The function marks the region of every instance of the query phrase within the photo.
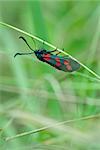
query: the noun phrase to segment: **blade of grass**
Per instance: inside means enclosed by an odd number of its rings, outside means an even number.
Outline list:
[[[88,74],[77,72],[76,73],[72,73],[72,75],[78,75],[84,77],[93,82],[96,81],[94,82],[98,82],[98,79],[87,75]]]
[[[48,36],[45,24],[45,19],[44,21],[43,13],[41,5],[41,1],[30,1],[28,2],[30,7],[28,8],[30,8],[31,16],[32,23],[34,24],[35,32],[38,36],[39,34],[39,37],[41,37],[46,40],[48,39],[47,34]]]
[[[11,65],[12,69],[13,70],[16,77],[17,82],[19,87],[28,87],[28,86],[27,80],[25,76],[25,71],[23,67],[21,67],[22,65],[22,61],[20,60],[16,62],[15,65]],[[6,48],[10,54],[10,52],[12,49],[12,53],[15,46],[17,47],[17,45],[16,45],[14,40],[8,33],[7,31],[6,35],[7,41],[6,40],[4,44],[6,45]],[[25,96],[24,92],[25,92],[24,90],[21,94],[21,98],[22,96],[24,101],[25,98]],[[13,60],[13,59],[11,56],[11,64]],[[5,32],[1,33],[4,34],[5,34]],[[9,43],[13,42],[12,43],[12,44]],[[8,47],[10,48],[7,48]]]
[[[7,24],[3,22],[0,22],[1,25],[11,28],[26,35],[35,39],[38,41],[43,43],[43,41],[45,45],[46,43],[46,45],[51,47],[55,49],[56,49],[56,47],[49,43],[43,40],[38,37],[24,31],[11,25]],[[85,65],[73,57],[69,54],[60,49],[57,48],[58,51],[63,53],[63,54],[67,55],[71,58],[76,61],[84,68],[98,79],[99,83],[100,81],[100,76],[90,69]]]
[[[100,114],[98,114],[96,115],[86,116],[81,118],[69,120],[65,121],[59,122],[55,124],[47,126],[34,130],[33,130],[19,134],[16,135],[11,137],[7,137],[5,140],[7,141],[12,140],[16,138],[21,137],[32,134],[46,130],[52,128],[56,126],[62,125],[68,123],[72,123],[73,122],[85,120],[97,118],[100,118]]]

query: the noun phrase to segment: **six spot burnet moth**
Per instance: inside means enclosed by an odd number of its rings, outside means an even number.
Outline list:
[[[52,51],[48,51],[44,49],[33,50],[27,42],[25,38],[21,36],[20,38],[24,40],[24,41],[28,46],[31,50],[33,52],[27,53],[17,53],[13,56],[16,57],[18,55],[27,55],[32,54],[34,53],[39,60],[43,62],[45,62],[59,70],[61,70],[65,72],[72,72],[78,70],[80,68],[80,64],[79,63],[68,56],[59,56],[57,55],[61,52],[56,53],[58,54],[54,54],[52,53],[57,51],[57,49],[56,49]]]

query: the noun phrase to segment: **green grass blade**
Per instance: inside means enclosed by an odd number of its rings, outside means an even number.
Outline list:
[[[1,22],[0,23],[1,25],[11,28],[26,35],[35,39],[38,41],[43,43],[43,41],[45,45],[46,43],[46,45],[51,47],[55,49],[57,48],[56,47],[49,43],[43,40],[38,37],[24,31],[11,25]],[[62,49],[57,49],[60,53],[61,52],[66,55],[70,56],[73,60],[77,61],[80,65],[93,75],[97,78],[98,78],[99,83],[100,81],[100,76],[86,66],[82,63],[67,53],[61,50]]]
[[[12,140],[16,138],[21,137],[32,134],[46,130],[52,128],[56,126],[62,125],[68,123],[73,123],[73,122],[86,120],[96,118],[100,118],[100,114],[95,114],[97,115],[86,116],[81,118],[69,120],[65,121],[59,122],[55,124],[47,126],[34,130],[30,131],[15,135],[16,136],[8,137],[7,136],[6,141]]]

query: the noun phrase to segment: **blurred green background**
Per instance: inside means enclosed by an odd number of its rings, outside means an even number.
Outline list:
[[[86,116],[96,115],[100,113],[100,82],[90,78],[93,76],[81,67],[79,71],[71,74],[59,71],[45,63],[40,62],[34,55],[28,56],[20,56],[15,58],[13,57],[16,52],[28,52],[29,50],[27,46],[23,41],[18,39],[19,36],[23,36],[27,39],[31,46],[35,49],[32,39],[15,31],[0,25],[0,150],[46,150],[100,150],[100,119],[98,118],[82,121],[75,121],[75,122],[57,126],[47,130],[15,139],[11,141],[5,141],[5,137],[13,136],[17,134],[53,124],[60,121],[69,120]],[[6,1],[0,1],[0,21],[5,22],[32,34],[51,43],[59,48],[64,48],[66,52],[67,52],[87,66],[99,74],[100,74],[100,5],[100,1],[62,1],[58,0],[52,1],[47,0],[27,1]],[[38,48],[43,47],[42,43],[35,41]],[[50,48],[45,45],[45,49],[53,50]]]

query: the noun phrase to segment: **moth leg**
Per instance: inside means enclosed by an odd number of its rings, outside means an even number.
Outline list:
[[[53,53],[51,52],[56,52],[57,50],[57,48],[55,49],[49,52]]]
[[[58,55],[62,52],[59,52],[55,55]],[[62,50],[64,51],[64,47]]]
[[[43,41],[42,45],[42,49],[44,49],[45,43],[45,41]]]
[[[47,51],[50,55],[52,52],[56,52],[57,51],[57,47],[56,49],[51,51]]]
[[[58,52],[58,53],[55,54],[58,55],[62,52]]]
[[[35,48],[36,50],[37,48],[36,43],[33,37],[31,37],[32,41],[34,42]]]
[[[64,51],[64,47],[62,50]]]

